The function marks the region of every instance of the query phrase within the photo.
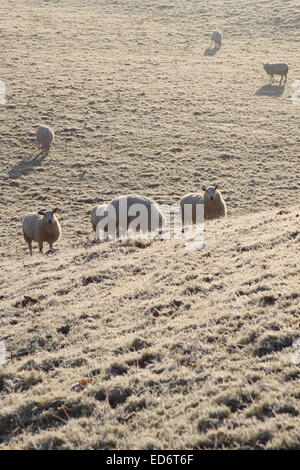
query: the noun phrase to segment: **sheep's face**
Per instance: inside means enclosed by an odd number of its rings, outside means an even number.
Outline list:
[[[57,210],[57,208],[54,208],[56,209],[45,211],[38,211],[38,213],[44,217],[44,223],[51,224],[54,222],[54,215]]]
[[[216,186],[202,187],[202,188],[204,192],[204,197],[208,200],[212,201],[216,199],[216,190],[218,186],[219,185],[214,185]]]

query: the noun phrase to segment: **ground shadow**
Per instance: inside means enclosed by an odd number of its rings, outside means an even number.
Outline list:
[[[216,54],[220,49],[221,48],[220,46],[218,47],[215,46],[214,48],[209,47],[204,51],[204,55],[207,56],[212,56]]]
[[[278,97],[282,95],[284,91],[285,86],[283,85],[276,85],[266,84],[268,85],[263,85],[261,88],[256,91],[255,95],[260,96],[269,96]]]
[[[31,172],[36,167],[41,166],[44,159],[45,159],[46,155],[40,153],[30,160],[23,160],[17,164],[9,171],[8,175],[9,177],[14,179],[18,178],[23,175],[25,175]]]

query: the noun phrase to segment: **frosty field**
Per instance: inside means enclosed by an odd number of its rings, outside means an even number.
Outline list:
[[[216,1],[212,3],[193,0],[82,0],[2,0],[0,10],[1,87],[0,94],[0,340],[6,347],[6,362],[0,370],[0,449],[300,449],[299,286],[300,165],[299,160],[300,75],[299,46],[300,8],[297,1]],[[149,197],[159,204],[176,205],[184,194],[218,182],[229,213],[226,218],[206,222],[204,249],[187,251],[184,239],[95,242],[90,220],[90,209],[123,194],[134,193]],[[28,212],[57,207],[63,234],[53,255],[39,254],[36,243],[31,258],[22,235],[22,217]],[[56,135],[48,156],[39,155],[34,134],[39,123],[52,127]],[[285,86],[279,86],[279,77],[272,87],[261,63],[288,62],[289,72]],[[215,29],[223,31],[222,48],[210,48],[210,34]]]

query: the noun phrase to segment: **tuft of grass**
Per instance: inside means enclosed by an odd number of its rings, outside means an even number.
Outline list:
[[[285,348],[292,346],[294,339],[292,335],[288,334],[264,334],[259,338],[258,343],[254,350],[254,354],[260,357],[280,351]]]
[[[111,407],[115,408],[119,405],[124,403],[127,399],[133,392],[131,388],[127,387],[116,386],[111,390],[108,393],[108,401]]]

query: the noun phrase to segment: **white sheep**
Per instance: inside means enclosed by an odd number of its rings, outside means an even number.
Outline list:
[[[158,205],[151,199],[141,196],[133,194],[134,195],[126,195],[118,197],[112,200],[107,206],[108,216],[107,214],[108,228],[108,233],[111,235],[120,237],[124,236],[127,231],[131,229],[136,233],[156,232],[161,227],[165,224],[165,218],[161,212]]]
[[[36,131],[36,137],[38,146],[41,148],[44,155],[47,155],[53,142],[54,138],[54,133],[52,129],[46,126],[39,126]]]
[[[107,217],[108,212],[107,211],[107,204],[103,204],[101,205],[95,206],[91,211],[91,219],[92,227],[97,237],[97,227],[98,223],[106,217]],[[107,227],[103,227],[103,231],[107,231]]]
[[[212,46],[214,42],[215,46],[221,47],[222,42],[223,38],[222,32],[218,31],[219,30],[214,30],[211,35],[211,46]]]
[[[39,250],[42,254],[43,246],[43,242],[48,242],[50,246],[50,250],[52,250],[52,245],[60,238],[61,234],[61,227],[59,222],[55,214],[57,208],[52,210],[33,212],[28,214],[24,217],[22,225],[23,231],[23,235],[25,240],[28,244],[30,253],[32,256],[32,241],[38,242]]]
[[[203,186],[202,188],[204,192],[203,195],[195,193],[191,193],[184,196],[182,198],[180,201],[180,206],[182,225],[189,224],[201,223],[201,220],[196,220],[197,212],[196,206],[203,203],[204,207],[204,220],[209,220],[224,217],[227,215],[227,211],[226,204],[222,197],[221,193],[217,190],[218,186],[216,183],[216,185],[207,187]],[[187,211],[191,208],[191,212]]]
[[[284,78],[285,76],[285,83],[287,79],[288,69],[289,69],[288,64],[284,63],[275,63],[271,64],[267,63],[263,65],[264,69],[269,76],[270,74],[270,84],[274,82],[274,75],[279,75],[281,76],[280,83],[281,84],[283,76]]]

